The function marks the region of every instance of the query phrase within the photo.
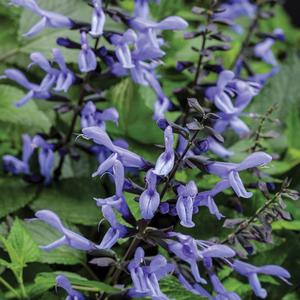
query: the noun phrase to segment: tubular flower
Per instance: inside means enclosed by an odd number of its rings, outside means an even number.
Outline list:
[[[96,144],[104,146],[106,148],[112,152],[117,154],[118,160],[122,163],[124,167],[140,168],[144,168],[146,166],[146,162],[141,157],[134,153],[130,151],[119,146],[113,144],[113,143],[107,134],[102,129],[98,127],[93,126],[91,127],[84,128],[82,129],[83,135],[83,137],[87,139],[92,139]]]
[[[60,275],[56,277],[55,282],[56,280],[56,285],[64,289],[68,294],[66,300],[83,300],[85,299],[83,295],[79,292],[73,289],[71,284],[68,278],[62,275]]]
[[[155,168],[153,172],[155,174],[161,176],[166,176],[170,173],[173,168],[175,159],[175,155],[173,147],[174,140],[173,133],[171,126],[169,126],[165,129],[164,134],[165,146],[165,150],[159,157],[156,162]]]
[[[186,262],[190,265],[192,274],[197,282],[206,284],[206,280],[200,276],[199,270],[197,264],[198,261],[211,260],[211,258],[225,258],[232,257],[236,254],[232,249],[227,246],[222,245],[212,244],[206,245],[206,243],[198,240],[196,240],[189,236],[173,232],[168,233],[168,238],[176,238],[176,240],[170,239],[167,240],[169,250],[175,254],[179,258]]]
[[[218,162],[208,163],[206,166],[208,172],[215,175],[219,176],[223,180],[219,183],[218,190],[225,189],[231,186],[233,190],[234,190],[238,197],[249,198],[252,196],[252,193],[246,191],[241,179],[239,176],[239,172],[248,169],[258,167],[264,165],[268,163],[272,160],[271,156],[263,152],[255,152],[249,156],[240,163],[232,163]]]
[[[190,182],[185,185],[186,186],[180,185],[177,189],[178,197],[176,205],[176,210],[179,217],[181,221],[180,224],[185,227],[194,227],[195,225],[193,221],[192,220],[194,201],[198,191],[197,187],[194,181],[190,181]]]
[[[81,50],[78,56],[78,64],[80,71],[84,73],[92,71],[96,69],[97,65],[97,61],[96,56],[94,52],[89,45],[87,36],[86,32],[82,31],[80,40],[81,46]]]
[[[92,15],[91,26],[90,35],[95,38],[99,37],[103,34],[103,30],[106,18],[102,8],[102,0],[93,0],[93,7],[94,7]]]
[[[44,29],[48,27],[51,28],[71,28],[74,26],[74,22],[69,18],[57,13],[44,10],[39,7],[34,0],[12,0],[9,2],[13,5],[17,6],[21,6],[31,11],[41,17],[41,20],[32,27],[28,32],[23,35],[27,37],[32,37],[36,35],[42,31]]]
[[[9,155],[4,155],[3,157],[4,167],[6,171],[16,175],[19,174],[29,174],[30,170],[29,161],[32,155],[33,151],[32,142],[30,136],[26,134],[25,133],[22,137],[23,144],[22,151],[22,158],[21,160],[13,156]]]
[[[232,265],[233,269],[242,275],[247,277],[250,284],[256,296],[260,298],[266,298],[267,296],[267,291],[261,287],[258,277],[258,274],[263,274],[275,276],[288,283],[289,283],[287,279],[289,279],[290,275],[288,271],[281,267],[274,265],[267,265],[259,267],[254,266],[250,264],[237,260],[236,259]]]
[[[152,219],[155,213],[159,206],[160,202],[160,198],[159,194],[156,189],[156,185],[157,179],[155,174],[154,174],[152,169],[151,169],[147,172],[146,179],[147,187],[143,193],[141,195],[139,199],[139,202],[141,214],[144,219],[148,220]]]
[[[143,265],[144,259],[144,251],[141,247],[137,247],[133,260],[129,263],[128,267],[132,280],[134,287],[129,291],[131,297],[148,296],[157,300],[168,300],[167,296],[161,292],[158,281],[173,271],[175,266],[173,264],[169,264],[163,256],[159,255],[155,256],[152,260],[149,265]]]
[[[87,239],[76,233],[64,227],[61,221],[57,215],[53,212],[49,210],[40,210],[35,213],[36,218],[30,220],[39,220],[44,222],[59,231],[63,236],[59,239],[48,245],[44,246],[40,246],[41,249],[47,251],[52,250],[63,245],[66,245],[75,249],[87,251],[91,251],[96,249],[96,245]]]
[[[48,99],[50,96],[49,89],[50,87],[42,83],[39,85],[29,82],[23,73],[15,69],[6,69],[4,73],[6,78],[8,78],[16,82],[23,87],[28,90],[28,93],[22,98],[18,101],[16,102],[16,106],[19,107],[23,106],[25,104],[30,100],[34,98],[43,99]]]

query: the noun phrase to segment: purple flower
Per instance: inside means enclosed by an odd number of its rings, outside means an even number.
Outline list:
[[[261,287],[258,277],[258,274],[263,274],[275,276],[279,278],[289,284],[288,280],[290,276],[289,272],[283,268],[275,265],[267,265],[259,267],[254,266],[250,264],[237,260],[236,259],[232,265],[233,269],[242,275],[247,277],[250,284],[256,296],[262,298],[266,298],[267,294],[267,291]]]
[[[93,0],[93,7],[94,7],[92,16],[91,25],[91,31],[89,32],[91,36],[95,38],[99,37],[103,34],[103,30],[106,18],[102,8],[102,0]]]
[[[257,7],[253,4],[248,1],[250,0],[232,0],[227,3],[222,4],[220,7],[221,12],[217,13],[215,13],[214,18],[215,19],[221,19],[225,20],[234,21],[239,18],[245,16],[249,18],[254,18],[256,13]],[[244,33],[243,32],[243,28],[239,25],[234,23],[231,27],[234,31],[240,34]]]
[[[118,122],[119,116],[118,111],[114,108],[109,108],[102,111],[97,111],[97,109],[95,105],[92,101],[88,101],[85,105],[81,111],[81,127],[84,128],[94,126],[98,126],[104,130],[105,130],[105,122],[108,121],[112,121],[116,123]]]
[[[138,17],[139,18],[134,18],[129,21],[129,25],[135,30],[139,32],[138,41],[138,47],[144,47],[144,44],[148,44],[155,48],[160,48],[160,42],[157,37],[157,31],[162,30],[183,30],[189,25],[186,21],[179,17],[175,16],[170,16],[161,21],[157,23]]]
[[[92,71],[96,69],[97,65],[97,61],[96,56],[93,50],[90,48],[86,32],[82,31],[80,40],[81,46],[81,50],[78,56],[78,64],[80,71],[84,73]]]
[[[54,166],[54,158],[53,145],[50,144],[45,141],[41,136],[38,135],[33,138],[32,143],[33,147],[36,147],[40,149],[39,151],[38,158],[40,167],[40,171],[41,175],[45,178],[45,183],[47,184],[51,182],[52,174],[52,170]]]
[[[180,223],[182,226],[190,228],[195,226],[194,222],[192,221],[193,211],[194,201],[198,191],[197,187],[194,181],[190,181],[190,182],[185,185],[186,186],[180,185],[177,189],[178,197],[176,205],[176,210],[179,217],[181,221]]]
[[[115,52],[118,59],[118,60],[124,69],[129,69],[134,67],[134,65],[132,61],[131,53],[129,47],[130,44],[134,44],[136,42],[137,38],[136,34],[132,29],[128,29],[123,35],[115,34],[114,34],[110,37],[110,41],[115,47]]]
[[[233,155],[235,153],[227,149],[221,144],[216,141],[213,137],[208,137],[207,139],[208,143],[208,147],[210,151],[211,151],[215,154],[222,158],[227,158]]]
[[[189,264],[191,268],[191,271],[196,281],[202,283],[206,283],[206,280],[200,276],[199,270],[197,264],[198,261],[209,260],[212,258],[225,258],[232,257],[236,254],[232,249],[227,246],[208,243],[202,241],[196,240],[189,236],[173,232],[168,233],[170,238],[176,238],[177,240],[172,239],[167,240],[169,250],[175,254],[178,257]]]
[[[83,137],[87,139],[92,139],[95,143],[99,145],[103,145],[106,148],[112,152],[117,154],[118,158],[118,160],[122,163],[124,167],[140,168],[144,168],[146,166],[146,162],[138,155],[128,150],[118,146],[114,145],[110,138],[109,137],[106,132],[104,132],[101,128],[93,126],[91,127],[84,128],[82,129],[83,135]]]
[[[171,126],[169,126],[165,129],[164,134],[165,146],[165,150],[159,157],[156,162],[155,168],[153,172],[155,174],[161,176],[166,176],[170,173],[173,168],[175,159],[175,155],[173,147],[174,140],[173,133]]]
[[[56,86],[53,90],[67,92],[72,84],[73,84],[75,80],[75,76],[72,71],[67,68],[64,57],[59,49],[55,48],[54,50],[53,48],[53,56],[54,60],[58,65],[60,69],[60,70],[57,75],[56,82]]]
[[[218,183],[217,183],[213,189],[208,191],[201,192],[196,195],[194,206],[206,206],[209,210],[211,214],[215,215],[218,220],[220,220],[223,216],[219,211],[217,206],[214,200],[214,196],[216,195],[228,187],[227,183],[222,181]]]
[[[174,270],[174,265],[167,263],[166,259],[162,255],[158,255],[152,258],[152,260],[149,265],[145,265],[144,251],[140,246],[136,250],[133,260],[129,264],[128,266],[134,287],[130,291],[130,295],[133,297],[143,297],[148,296],[153,299],[160,300],[166,300],[169,298],[161,292],[158,281]]]
[[[61,221],[57,215],[53,212],[49,210],[40,210],[35,213],[36,218],[30,220],[38,220],[42,221],[46,223],[60,232],[63,236],[59,239],[46,246],[40,246],[40,248],[46,251],[52,250],[63,245],[66,245],[75,249],[87,251],[95,250],[96,248],[95,244],[78,234],[64,227]]]
[[[151,0],[135,0],[134,11],[134,17],[139,17],[144,19],[148,19],[149,15],[149,1]],[[156,0],[157,4],[159,1],[160,0]]]
[[[221,112],[219,113],[220,119],[215,122],[214,129],[218,132],[222,132],[229,126],[241,137],[246,136],[250,131],[248,127],[239,117],[253,98],[258,92],[261,86],[254,82],[250,82],[234,79],[235,75],[232,71],[225,70],[220,73],[216,86],[208,88],[206,91],[206,96],[209,100],[213,101],[216,106]],[[217,144],[213,144],[212,150],[214,150],[222,155],[226,154]],[[235,98],[234,105],[231,99]]]
[[[239,172],[250,168],[253,168],[264,165],[268,163],[272,160],[271,156],[263,152],[255,152],[249,156],[240,163],[232,163],[218,162],[208,163],[206,166],[209,173],[219,176],[223,180],[219,184],[223,190],[230,186],[234,190],[238,197],[249,198],[252,196],[252,193],[246,191],[241,179],[239,176]]]
[[[178,279],[182,286],[187,290],[192,293],[200,296],[206,298],[210,299],[212,298],[210,294],[200,285],[197,283],[190,284],[185,277],[181,274],[179,274]]]
[[[62,275],[58,275],[55,280],[57,285],[58,286],[62,288],[68,293],[68,298],[67,296],[66,300],[83,300],[85,299],[83,295],[79,292],[73,289],[71,284],[67,277],[66,277]]]
[[[23,145],[22,152],[22,158],[21,160],[10,155],[4,155],[3,158],[4,166],[5,170],[13,174],[29,174],[30,170],[29,161],[33,152],[32,142],[30,136],[26,134],[25,134],[23,135],[22,136]]]
[[[141,214],[144,219],[148,220],[152,219],[155,213],[159,206],[160,202],[160,198],[159,194],[156,189],[156,186],[157,178],[152,169],[151,169],[147,172],[146,177],[146,179],[147,187],[143,193],[141,195],[139,199],[140,210]]]
[[[258,44],[254,47],[254,54],[255,56],[260,58],[265,62],[270,65],[274,66],[278,65],[275,57],[271,49],[275,41],[273,38],[266,38],[265,40]],[[277,38],[282,40],[284,37],[282,29],[278,28],[274,30],[273,35]]]
[[[41,20],[32,27],[28,32],[24,34],[24,36],[31,37],[36,35],[42,31],[44,29],[48,27],[51,28],[71,28],[74,26],[74,22],[69,18],[57,13],[44,10],[39,7],[34,0],[11,0],[10,2],[12,5],[21,6],[35,13],[36,14],[41,17]]]
[[[46,99],[50,97],[50,94],[48,90],[48,85],[46,88],[45,84],[38,85],[33,83],[29,82],[23,73],[17,70],[13,69],[6,69],[4,73],[6,77],[16,82],[23,87],[28,90],[28,93],[16,103],[16,107],[20,107],[27,103],[27,102],[33,98]]]
[[[223,285],[215,273],[210,272],[209,274],[210,280],[212,284],[213,288],[217,295],[212,299],[219,300],[240,300],[240,298],[236,293],[232,292],[228,292]]]
[[[121,238],[125,237],[127,233],[127,229],[125,226],[118,223],[114,212],[111,206],[107,205],[102,208],[102,212],[105,219],[109,222],[111,226],[108,231],[107,231],[100,244],[96,246],[99,249],[109,249],[117,242],[119,238]]]

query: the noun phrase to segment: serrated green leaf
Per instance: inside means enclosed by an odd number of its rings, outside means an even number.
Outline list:
[[[38,261],[42,263],[55,264],[59,264],[70,265],[81,264],[85,262],[85,253],[82,251],[76,250],[66,246],[62,246],[58,248],[47,252],[42,250]],[[42,222],[37,221],[35,222],[26,223],[25,226],[35,242],[39,245],[46,245],[56,240],[61,237],[60,233],[59,233],[54,229],[48,225]],[[77,231],[77,230],[73,225],[70,229]]]
[[[19,219],[16,219],[14,222],[10,232],[4,244],[5,248],[9,255],[11,260],[12,264],[22,268],[29,262],[34,262],[38,260],[40,253],[37,245]]]
[[[21,108],[16,108],[14,103],[25,95],[20,89],[6,85],[1,85],[0,94],[1,107],[0,114],[0,122],[8,124],[12,124],[16,126],[22,126],[23,131],[41,131],[45,132],[48,131],[51,125],[49,120],[45,114],[41,111],[38,108],[34,101],[31,101]]]

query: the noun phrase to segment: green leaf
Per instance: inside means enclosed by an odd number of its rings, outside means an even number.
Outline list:
[[[300,116],[298,107],[294,107],[288,111],[287,119],[286,120],[287,128],[286,130],[288,142],[288,146],[292,148],[299,149],[300,151],[300,139],[296,137],[298,137],[300,130]],[[299,103],[300,105],[300,100]]]
[[[66,246],[62,246],[58,248],[51,251],[42,251],[38,261],[42,263],[55,264],[73,265],[77,264],[81,264],[85,262],[85,253],[82,251],[76,250]],[[34,222],[26,223],[25,226],[35,242],[39,245],[46,245],[56,240],[62,236],[54,229],[48,225],[44,223],[39,221]],[[75,231],[79,231],[73,226],[67,226],[71,229]]]
[[[150,88],[134,84],[130,78],[126,78],[116,85],[111,88],[108,93],[107,98],[111,100],[111,104],[116,107],[120,115],[119,126],[116,130],[115,127],[108,127],[112,132],[114,131],[118,134],[131,138],[136,141],[146,144],[162,143],[162,135],[157,126],[153,120],[153,109],[155,98],[154,92]]]
[[[287,230],[300,231],[300,220],[288,221],[281,220],[273,223],[272,226],[273,230]]]
[[[174,276],[169,276],[162,279],[159,284],[160,284],[161,291],[167,295],[170,299],[183,300],[189,300],[206,299],[198,295],[196,295],[186,290],[179,282]]]
[[[35,280],[35,285],[30,291],[30,295],[37,295],[41,292],[46,291],[55,286],[55,278],[60,275],[66,276],[70,281],[73,287],[78,290],[83,290],[90,291],[94,293],[99,292],[113,293],[119,291],[119,289],[110,286],[102,282],[89,280],[81,276],[74,273],[68,272],[59,271],[55,272],[46,272],[38,274]]]
[[[5,248],[9,255],[11,260],[12,264],[22,268],[29,262],[34,262],[38,260],[40,253],[37,245],[32,238],[19,219],[16,219],[14,222],[8,237],[4,243]]]
[[[20,89],[6,85],[1,85],[0,97],[1,101],[0,122],[7,124],[11,124],[16,126],[20,126],[24,132],[27,131],[33,132],[40,131],[47,132],[51,125],[49,120],[43,112],[39,110],[36,104],[32,101],[31,101],[21,108],[16,108],[14,103],[25,95]]]
[[[62,218],[70,222],[77,224],[92,225],[97,225],[101,217],[100,211],[92,197],[100,197],[99,193],[101,192],[101,183],[98,178],[94,179],[90,178],[77,178],[75,179],[64,179],[59,182],[53,183],[51,187],[45,187],[41,192],[39,196],[30,206],[33,210],[48,209],[52,210]]]
[[[27,184],[21,179],[14,177],[10,177],[12,178],[6,177],[8,178],[0,178],[1,202],[0,218],[1,218],[23,207],[34,199],[36,191],[34,187]]]

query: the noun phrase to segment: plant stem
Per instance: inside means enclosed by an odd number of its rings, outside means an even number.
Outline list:
[[[175,175],[182,161],[192,145],[199,132],[200,131],[196,131],[192,136],[183,152],[175,164],[160,194],[160,199],[162,200],[168,188],[171,181]],[[138,233],[131,242],[128,248],[121,261],[121,265],[132,256],[134,252],[138,246],[140,242],[140,240],[139,236],[140,233],[142,235],[150,223],[150,221],[143,223],[143,225],[139,228],[139,234]],[[118,268],[113,274],[110,281],[111,284],[116,284],[122,272],[122,268]]]
[[[19,300],[20,298],[20,296],[14,288],[5,280],[1,277],[0,278],[0,283],[13,293]]]
[[[195,77],[194,76],[193,86],[197,85],[198,83],[199,76],[201,72],[201,69],[204,56],[203,53],[204,50],[206,45],[207,37],[208,32],[207,27],[209,23],[210,19],[209,15],[207,18],[207,23],[206,28],[204,32],[202,37],[201,48],[196,70]]]
[[[227,243],[235,236],[236,236],[247,228],[258,218],[260,214],[272,204],[280,197],[282,193],[282,188],[281,191],[277,192],[274,197],[268,200],[263,206],[258,209],[254,215],[247,219],[238,226],[235,231],[222,241],[221,240],[221,244],[223,244]]]
[[[247,34],[243,42],[239,52],[235,59],[231,65],[230,69],[233,69],[239,60],[244,56],[245,52],[249,46],[252,36],[254,33],[257,27],[259,19],[260,11],[261,11],[260,6],[258,6],[255,18],[253,20],[250,25],[248,29]]]
[[[265,122],[268,118],[274,111],[277,108],[276,105],[272,105],[262,117],[259,124],[254,137],[254,143],[250,150],[251,152],[252,153],[256,151],[258,146],[259,146],[259,142],[263,128]]]
[[[70,126],[64,141],[60,148],[62,148],[66,147],[70,144],[72,136],[73,133],[76,125],[77,120],[81,110],[82,105],[83,105],[85,94],[85,84],[88,82],[92,72],[88,72],[90,73],[87,73],[83,81],[81,88],[77,105],[74,109],[73,115]],[[55,179],[59,179],[66,156],[66,154],[63,154],[60,158],[60,160],[58,166],[54,172],[54,175]],[[98,37],[95,41],[94,50],[96,50],[100,39]]]

